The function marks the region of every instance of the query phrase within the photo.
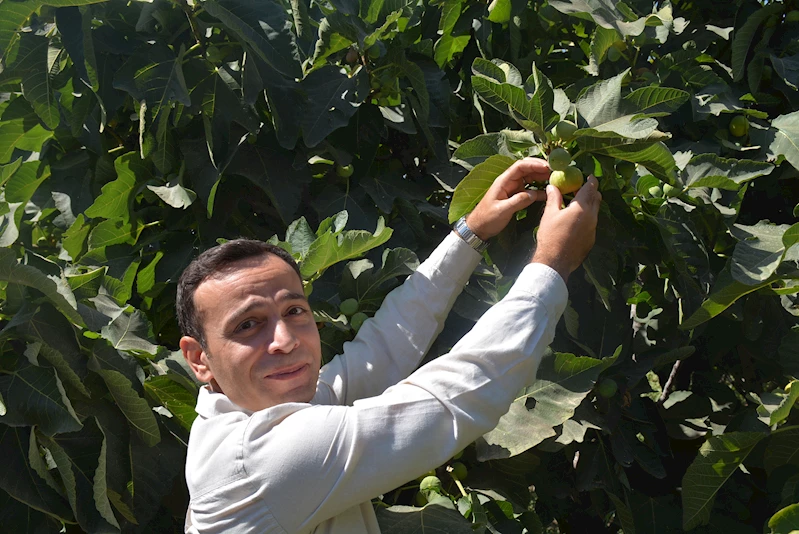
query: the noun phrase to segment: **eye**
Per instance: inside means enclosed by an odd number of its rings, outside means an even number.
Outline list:
[[[255,327],[256,323],[256,321],[252,320],[247,320],[243,322],[236,328],[236,332],[241,332],[249,330]]]
[[[306,312],[305,308],[304,308],[300,306],[292,306],[288,311],[287,315],[301,315]]]

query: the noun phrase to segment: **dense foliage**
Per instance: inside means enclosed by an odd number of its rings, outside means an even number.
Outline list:
[[[626,532],[789,532],[799,528],[799,414],[791,411],[799,389],[799,289],[799,6],[795,0],[714,2],[630,0],[491,0],[287,0],[168,0],[105,2],[95,0],[1,0],[0,5],[0,451],[0,525],[9,532],[180,532],[187,503],[182,467],[197,386],[180,357],[174,308],[175,280],[193,256],[221,240],[244,235],[278,242],[297,257],[320,324],[325,358],[332,358],[389,291],[427,255],[457,218],[472,208],[494,178],[518,158],[565,149],[581,171],[598,175],[604,199],[595,249],[569,281],[570,303],[535,383],[524,389],[497,428],[421,483],[413,480],[375,503],[384,532]],[[510,286],[532,250],[541,207],[520,214],[491,245],[429,355],[443,354]]]

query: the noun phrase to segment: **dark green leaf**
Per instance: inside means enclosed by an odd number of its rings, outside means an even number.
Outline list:
[[[475,166],[469,174],[459,183],[454,192],[448,215],[449,222],[452,223],[473,210],[499,175],[506,171],[517,159],[502,155],[493,155],[483,162]]]
[[[369,80],[365,69],[360,69],[351,77],[332,66],[327,66],[314,71],[303,80],[301,86],[308,99],[308,104],[303,114],[302,121],[302,132],[306,145],[312,147],[318,144],[333,131],[347,124],[369,93]]]
[[[190,430],[193,422],[197,415],[194,408],[196,404],[196,398],[195,394],[189,391],[184,387],[174,381],[168,376],[155,376],[147,379],[144,384],[145,392],[152,398],[167,408],[175,418],[186,430]]]
[[[0,392],[6,400],[7,413],[0,418],[0,422],[10,426],[30,426],[37,425],[45,434],[52,435],[58,433],[75,431],[82,427],[69,399],[66,395],[62,383],[53,369],[49,367],[37,367],[22,359],[13,373],[0,375]]]
[[[298,52],[291,29],[291,22],[288,18],[284,7],[277,2],[270,0],[254,3],[243,0],[208,0],[202,5],[210,14],[220,20],[244,42],[265,62],[279,72],[291,78],[296,78],[301,76]]]
[[[759,441],[766,436],[762,433],[748,432],[730,432],[722,435],[709,437],[700,449],[699,454],[689,467],[683,478],[682,488],[683,518],[683,528],[687,530],[709,522],[716,495],[721,487],[738,468]]]
[[[114,87],[128,92],[137,100],[146,102],[148,108],[154,118],[158,117],[162,107],[178,102],[187,106],[191,104],[183,73],[182,62],[183,51],[176,56],[168,47],[161,43],[150,45],[144,45],[132,56],[121,67],[114,77]]]
[[[471,523],[462,517],[448,500],[441,499],[430,503],[422,508],[418,508],[406,506],[394,506],[386,508],[378,508],[377,515],[380,531],[384,534],[436,534],[440,533],[457,534],[473,534]]]
[[[686,187],[715,187],[723,189],[736,190],[744,183],[758,177],[768,175],[774,170],[774,166],[764,162],[721,158],[714,154],[702,154],[691,159],[685,169],[682,177]]]

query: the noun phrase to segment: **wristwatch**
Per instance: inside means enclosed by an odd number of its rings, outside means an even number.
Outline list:
[[[453,229],[466,243],[478,252],[482,254],[488,246],[488,243],[479,238],[468,226],[466,222],[466,216],[463,216],[454,224]]]

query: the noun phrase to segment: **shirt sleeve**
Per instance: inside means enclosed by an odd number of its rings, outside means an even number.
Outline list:
[[[253,415],[244,436],[246,471],[255,480],[267,481],[262,496],[280,524],[289,532],[305,531],[357,504],[362,503],[442,464],[455,453],[495,426],[520,389],[531,382],[546,346],[552,341],[556,324],[566,305],[567,291],[561,276],[547,266],[534,264],[526,267],[506,297],[488,311],[449,353],[425,365],[381,395],[356,401],[352,406],[309,405],[293,411],[278,421],[266,410]]]
[[[418,365],[443,327],[445,320],[457,297],[482,257],[454,233],[450,233],[434,251],[402,285],[390,292],[375,315],[364,323],[353,341],[345,343],[343,353],[324,366],[321,371],[314,404],[340,404],[351,405],[355,400],[380,394],[388,387],[407,377]]]

